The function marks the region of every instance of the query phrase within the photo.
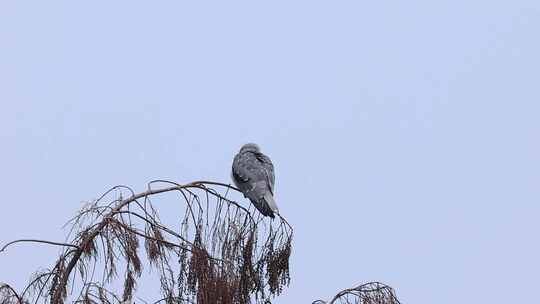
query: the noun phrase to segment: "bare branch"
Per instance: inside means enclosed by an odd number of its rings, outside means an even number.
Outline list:
[[[18,239],[20,240],[15,240],[8,243],[3,246],[0,250],[0,252],[2,252],[9,246],[16,243],[25,242],[41,243],[59,246],[71,247],[79,249],[81,249],[77,246],[72,244],[56,242],[44,240],[32,239]]]
[[[393,289],[385,284],[378,282],[369,282],[352,288],[346,289],[341,291],[328,302],[321,300],[317,300],[311,303],[314,304],[332,304],[336,303],[345,304],[351,303],[364,304],[401,304],[397,298]]]

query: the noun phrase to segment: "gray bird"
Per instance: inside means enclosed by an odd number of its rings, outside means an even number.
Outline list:
[[[274,213],[278,213],[278,209],[273,197],[275,176],[274,175],[274,167],[269,157],[260,152],[260,148],[255,143],[249,143],[242,146],[239,152],[234,158],[232,166],[232,178],[236,187],[240,189],[246,198],[248,198],[259,211],[264,215],[274,218]]]

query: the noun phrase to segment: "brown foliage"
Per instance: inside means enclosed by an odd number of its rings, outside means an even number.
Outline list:
[[[261,217],[252,207],[246,208],[226,198],[227,191],[236,189],[228,185],[210,182],[198,182],[182,185],[167,181],[152,181],[145,192],[136,194],[128,187],[118,185],[84,208],[69,222],[71,229],[66,243],[35,240],[18,240],[7,244],[2,250],[13,243],[27,241],[62,246],[63,251],[52,268],[40,271],[19,296],[9,285],[0,285],[0,304],[48,302],[54,304],[60,304],[67,300],[86,303],[117,303],[131,299],[136,291],[137,283],[143,271],[144,259],[148,260],[148,267],[155,270],[161,284],[162,299],[157,302],[210,304],[223,303],[263,303],[280,294],[289,283],[289,259],[291,251],[292,227],[280,216],[275,220]],[[185,207],[185,213],[178,215],[182,225],[175,231],[162,224],[151,198],[166,192],[178,193],[179,200]],[[144,245],[144,250],[139,249],[141,240]],[[221,188],[225,194],[218,192],[215,188]],[[154,188],[158,183],[162,188]]]

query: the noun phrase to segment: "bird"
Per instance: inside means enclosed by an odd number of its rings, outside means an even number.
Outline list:
[[[248,198],[252,203],[264,216],[275,217],[274,213],[280,213],[273,196],[275,179],[273,164],[269,157],[262,153],[258,145],[253,143],[247,143],[242,146],[240,150],[235,156],[233,160],[231,176],[234,183],[239,190],[243,193],[244,197]]]

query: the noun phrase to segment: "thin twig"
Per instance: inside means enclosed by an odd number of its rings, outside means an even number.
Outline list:
[[[16,243],[25,242],[41,243],[59,246],[71,247],[75,248],[80,249],[80,247],[72,244],[56,242],[44,240],[32,239],[18,239],[20,240],[15,240],[8,243],[3,246],[0,250],[0,252],[2,252],[9,246]]]

